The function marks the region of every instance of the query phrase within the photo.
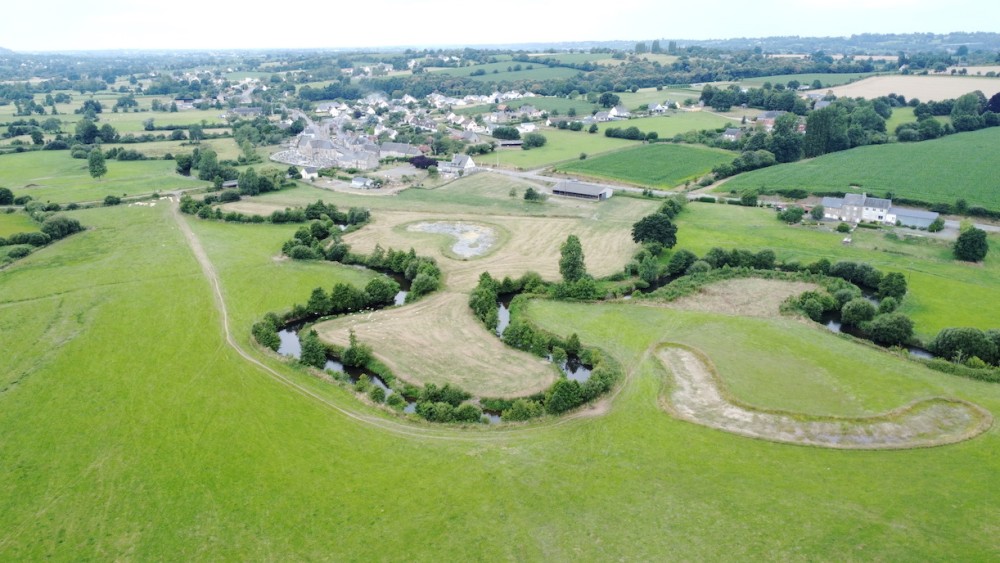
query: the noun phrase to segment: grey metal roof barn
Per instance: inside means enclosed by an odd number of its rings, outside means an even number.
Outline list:
[[[554,195],[583,198],[583,199],[604,200],[611,197],[613,193],[613,188],[579,182],[575,180],[566,180],[556,185],[552,191]]]

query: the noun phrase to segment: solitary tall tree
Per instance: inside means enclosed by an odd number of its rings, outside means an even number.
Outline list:
[[[665,214],[655,213],[641,219],[633,225],[632,234],[633,240],[638,243],[655,242],[661,243],[667,248],[671,248],[676,245],[677,240],[676,238],[677,228]]]
[[[561,257],[559,263],[560,272],[565,282],[575,282],[585,277],[586,273],[583,250],[579,238],[575,235],[569,235],[567,239],[561,246]]]
[[[953,249],[955,257],[960,260],[972,262],[978,262],[984,259],[989,249],[987,239],[987,235],[985,231],[974,227],[970,227],[959,235]]]
[[[96,179],[99,179],[107,173],[107,168],[105,158],[100,148],[95,148],[90,151],[88,158],[88,167],[90,176]]]

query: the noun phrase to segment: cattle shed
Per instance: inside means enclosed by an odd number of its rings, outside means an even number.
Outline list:
[[[601,201],[612,197],[613,193],[613,189],[609,187],[601,186],[580,182],[573,180],[567,180],[560,183],[553,187],[552,192],[554,195]]]

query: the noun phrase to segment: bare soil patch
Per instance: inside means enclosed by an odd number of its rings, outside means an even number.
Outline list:
[[[663,345],[657,350],[657,357],[673,375],[674,383],[666,407],[676,418],[745,436],[787,443],[846,449],[897,449],[936,446],[967,440],[987,430],[992,423],[992,416],[980,407],[963,401],[935,398],[919,401],[892,411],[869,417],[821,417],[781,411],[769,411],[742,404],[729,396],[710,361],[700,353],[679,346]]]
[[[371,345],[378,359],[390,367],[398,377],[415,384],[433,383],[438,384],[451,383],[479,396],[519,396],[542,391],[554,382],[557,374],[553,365],[532,355],[507,347],[474,317],[467,303],[467,295],[454,292],[442,292],[426,298],[414,304],[362,314],[349,315],[315,325],[322,340],[341,345],[348,344],[349,329],[353,329],[361,342]]]
[[[1000,78],[961,77],[955,76],[913,76],[897,75],[895,76],[881,76],[873,77],[849,84],[832,88],[833,93],[838,97],[861,97],[870,99],[894,93],[904,95],[907,99],[915,97],[923,101],[951,99],[979,89],[988,97],[1000,90]]]
[[[704,286],[699,293],[668,302],[669,307],[687,310],[720,313],[732,315],[770,318],[778,316],[780,306],[788,297],[795,296],[807,291],[820,289],[818,285],[810,283],[751,278],[727,280]]]

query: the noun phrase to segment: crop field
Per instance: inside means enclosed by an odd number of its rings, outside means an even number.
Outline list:
[[[765,82],[770,82],[772,85],[777,84],[786,84],[793,80],[798,81],[802,85],[811,86],[814,80],[819,80],[824,88],[828,88],[850,83],[865,78],[876,75],[874,73],[814,73],[810,74],[802,74],[776,75],[743,79],[739,83],[745,87],[762,87]]]
[[[546,136],[547,142],[543,147],[528,150],[518,149],[503,149],[477,158],[478,164],[493,165],[499,161],[500,165],[514,167],[521,169],[533,169],[579,158],[580,153],[592,155],[636,145],[636,141],[606,137],[602,134],[590,134],[585,130],[577,132],[552,128],[541,128],[538,132]]]
[[[956,445],[904,451],[841,451],[751,439],[670,415],[681,373],[655,347],[664,341],[682,344],[708,357],[729,393],[742,404],[818,417],[864,417],[936,396],[966,400],[993,413],[1000,413],[1000,387],[930,371],[889,353],[853,344],[801,320],[768,316],[752,317],[633,303],[575,304],[534,300],[526,307],[529,318],[559,335],[573,332],[617,359],[628,373],[617,393],[587,414],[505,428],[453,428],[397,419],[249,343],[249,325],[263,313],[306,300],[310,289],[343,281],[361,286],[371,274],[329,263],[302,263],[278,258],[280,245],[298,226],[224,224],[176,216],[165,202],[154,207],[113,207],[70,212],[90,229],[41,250],[5,269],[0,281],[0,516],[0,558],[8,560],[67,559],[376,559],[420,549],[416,559],[572,559],[704,560],[839,556],[847,559],[978,558],[1000,556],[1000,542],[991,531],[1000,497],[992,478],[1000,469],[1000,436],[995,429]],[[470,326],[465,292],[482,269],[501,275],[534,268],[554,278],[559,242],[569,231],[580,234],[588,265],[598,275],[620,269],[635,248],[627,236],[629,224],[656,207],[654,201],[619,197],[599,204],[585,202],[526,204],[506,193],[527,184],[480,173],[434,190],[408,190],[395,197],[344,195],[302,186],[251,200],[289,205],[323,198],[345,208],[365,202],[375,221],[349,236],[358,249],[408,243],[436,256],[446,274],[446,289],[421,302],[351,319],[368,337],[405,338],[422,347],[434,342],[471,357],[493,348],[493,371],[467,363],[466,379],[482,376],[489,389],[539,386],[552,367],[501,348],[483,328]],[[680,220],[680,246],[702,252],[713,246],[775,249],[781,258],[868,257],[876,266],[908,272],[911,290],[903,305],[922,327],[931,315],[950,324],[987,325],[1000,316],[993,303],[999,264],[994,251],[981,268],[947,261],[944,243],[889,241],[879,232],[857,232],[855,246],[843,248],[837,234],[783,226],[764,210],[694,203]],[[511,234],[499,249],[480,259],[461,261],[440,253],[441,240],[399,228],[416,220],[443,218],[501,225]],[[419,360],[438,373],[443,352],[430,346],[391,357],[402,371]],[[394,344],[371,341],[377,353]],[[413,330],[388,330],[396,321]]]
[[[991,253],[982,265],[972,265],[954,261],[951,251],[952,241],[919,236],[894,240],[881,231],[861,229],[852,232],[852,245],[842,245],[842,235],[828,227],[823,230],[801,226],[788,226],[776,220],[773,211],[727,205],[694,203],[679,220],[678,248],[686,248],[701,256],[713,247],[774,250],[780,260],[798,261],[804,265],[822,259],[867,262],[882,270],[903,272],[907,277],[910,291],[902,302],[902,310],[914,320],[916,336],[927,341],[943,328],[953,326],[973,326],[985,329],[993,327],[1000,316],[1000,302],[992,297],[997,288],[994,280],[1000,273],[1000,237],[991,234]]]
[[[1000,192],[996,188],[995,172],[983,163],[992,161],[1000,135],[1000,130],[989,128],[978,131],[951,135],[940,139],[916,143],[903,143],[864,147],[826,155],[810,160],[776,166],[739,175],[726,182],[719,190],[769,188],[800,188],[812,191],[857,191],[882,196],[886,193],[932,202],[953,203],[962,197],[971,205],[1000,210]]]
[[[6,237],[15,233],[39,231],[39,225],[24,213],[0,213],[0,237]]]
[[[195,179],[178,175],[173,161],[152,160],[142,161],[119,161],[111,160],[107,162],[108,174],[97,181],[89,176],[86,160],[71,158],[69,151],[37,151],[33,152],[0,156],[0,184],[10,188],[16,195],[31,195],[35,200],[61,203],[98,201],[109,195],[121,196],[142,194],[173,189],[188,188],[206,184]],[[142,145],[131,145],[137,148]]]
[[[967,93],[979,90],[988,98],[1000,91],[1000,78],[948,76],[932,76],[895,75],[871,77],[848,85],[831,88],[836,97],[860,97],[870,99],[894,93],[902,95],[908,99],[917,98],[922,101],[937,101],[957,98]]]
[[[969,66],[961,67],[963,66],[950,67],[945,71],[948,73],[965,71],[968,75],[972,75],[976,76],[985,75],[990,72],[996,73],[1000,73],[1000,65],[979,65],[975,66]]]
[[[732,161],[734,152],[684,145],[656,143],[608,155],[576,161],[559,166],[557,170],[571,173],[616,180],[647,186],[669,188],[682,184],[687,180],[693,180],[710,171],[714,166]]]

